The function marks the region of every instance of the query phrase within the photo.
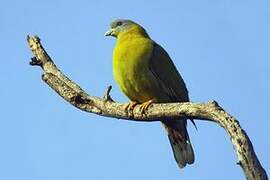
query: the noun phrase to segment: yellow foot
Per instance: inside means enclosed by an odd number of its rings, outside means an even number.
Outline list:
[[[125,108],[124,106],[125,111],[130,112],[134,113],[133,112],[133,110],[138,103],[139,102],[132,101],[130,102],[126,105],[125,104]]]
[[[154,103],[154,102],[153,98],[152,100],[147,101],[141,104],[140,106],[140,110],[142,114],[144,114],[150,106],[150,105]]]

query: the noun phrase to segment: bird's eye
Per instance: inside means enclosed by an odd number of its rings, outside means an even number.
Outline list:
[[[119,20],[116,24],[116,26],[121,26],[122,24],[121,20],[120,22]]]

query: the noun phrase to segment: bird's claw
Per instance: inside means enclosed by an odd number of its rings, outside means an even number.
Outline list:
[[[150,106],[151,105],[153,104],[154,100],[151,100],[147,101],[141,104],[140,106],[140,110],[142,114],[146,114],[145,113]]]
[[[128,112],[129,115],[133,115],[133,111],[135,107],[138,103],[139,102],[132,101],[128,103],[127,103],[124,108],[126,112]]]

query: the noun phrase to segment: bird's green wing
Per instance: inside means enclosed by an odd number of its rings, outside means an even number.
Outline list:
[[[153,43],[153,47],[152,54],[151,58],[149,62],[149,68],[150,70],[158,81],[160,87],[163,92],[167,94],[168,98],[166,101],[175,102],[185,102],[189,101],[188,92],[188,91],[184,82],[182,78],[168,54],[161,46],[154,42]]]
[[[158,82],[160,89],[161,93],[166,93],[168,99],[164,102],[185,102],[189,101],[188,91],[184,82],[168,54],[161,46],[154,42],[153,46],[152,55],[149,62],[149,68],[152,73]],[[186,127],[187,123],[185,119],[181,119],[183,120],[163,121],[164,126],[168,133],[168,135],[175,158],[180,168],[186,167],[186,164],[192,164],[194,161],[194,152],[191,144],[189,138],[188,133]],[[194,125],[193,119],[191,120]]]

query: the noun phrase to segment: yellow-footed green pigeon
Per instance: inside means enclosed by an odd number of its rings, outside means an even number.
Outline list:
[[[116,37],[117,41],[113,53],[113,74],[116,81],[122,91],[131,101],[126,108],[131,110],[137,103],[141,103],[142,110],[146,110],[150,104],[154,102],[158,103],[175,102],[189,102],[188,91],[184,82],[167,52],[158,44],[150,38],[145,29],[138,24],[130,20],[120,19],[116,19],[110,25],[110,30],[105,33],[106,36],[111,36]],[[179,120],[162,119],[160,120],[167,131],[176,162],[181,169],[188,164],[192,164],[194,161],[194,152],[186,129],[187,123],[186,119]]]

